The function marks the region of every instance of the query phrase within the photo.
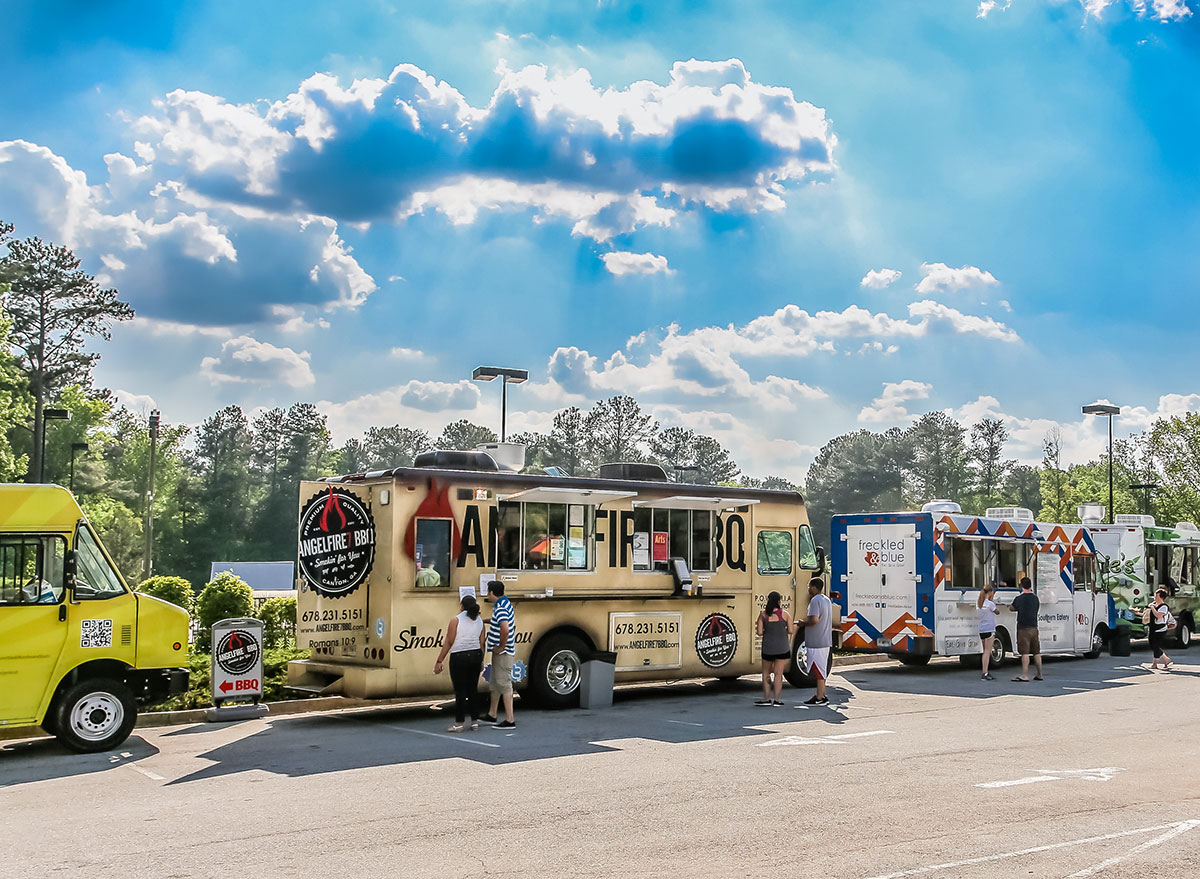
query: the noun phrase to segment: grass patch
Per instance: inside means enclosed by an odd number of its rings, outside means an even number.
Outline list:
[[[211,678],[211,654],[195,650],[189,658],[189,689],[184,693],[162,702],[144,707],[143,711],[170,711],[212,707]],[[273,702],[293,699],[308,698],[309,694],[285,689],[287,678],[287,666],[289,661],[310,658],[310,651],[291,647],[269,648],[264,652],[263,663],[264,676],[262,702]]]

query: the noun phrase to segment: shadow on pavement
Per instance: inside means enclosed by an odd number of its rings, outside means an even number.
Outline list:
[[[92,754],[78,754],[68,749],[52,738],[13,742],[0,746],[0,788],[46,780],[79,776],[115,769],[158,754],[160,750],[136,735],[126,740],[121,746],[111,751]]]
[[[991,669],[995,681],[981,681],[979,667],[965,665],[957,661],[936,661],[924,667],[913,667],[885,662],[877,665],[848,667],[842,672],[835,671],[834,680],[839,676],[860,690],[919,695],[942,695],[969,698],[983,698],[1014,693],[1047,698],[1075,696],[1081,692],[1111,689],[1130,685],[1154,673],[1142,664],[1149,660],[1149,650],[1135,647],[1132,656],[1112,657],[1105,655],[1095,659],[1064,656],[1043,656],[1044,680],[1025,683],[1011,680],[1021,673],[1020,658],[1009,659],[1002,667]],[[1035,675],[1035,666],[1031,663],[1029,675]],[[1170,674],[1196,674],[1179,670]]]
[[[737,738],[755,739],[778,736],[780,725],[802,722],[824,725],[844,724],[846,718],[837,707],[819,706],[797,711],[794,707],[812,694],[810,690],[785,689],[783,707],[763,708],[752,705],[760,692],[759,684],[741,680],[735,683],[689,682],[617,690],[611,710],[536,710],[517,704],[515,732],[482,727],[478,731],[456,734],[446,732],[453,718],[452,705],[393,707],[268,720],[266,729],[198,755],[214,764],[170,783],[176,784],[255,770],[290,776],[302,776],[378,766],[455,758],[496,766],[575,755],[620,751],[623,740],[636,739],[673,744]],[[848,691],[830,687],[831,702],[846,702],[854,698]]]

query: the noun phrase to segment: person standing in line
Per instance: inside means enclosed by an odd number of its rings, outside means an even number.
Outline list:
[[[1152,669],[1157,669],[1160,657],[1163,661],[1163,670],[1170,671],[1173,662],[1163,649],[1163,644],[1166,639],[1166,634],[1173,620],[1165,601],[1167,597],[1167,589],[1160,588],[1156,590],[1154,600],[1150,606],[1151,616],[1150,622],[1147,628],[1150,645],[1153,651]]]
[[[480,722],[494,725],[498,729],[514,729],[512,670],[515,658],[516,631],[513,604],[504,594],[504,585],[501,581],[491,580],[484,600],[493,605],[492,617],[488,627],[486,644],[491,656],[490,694],[490,711]],[[505,708],[505,719],[497,721],[501,698]]]
[[[761,637],[763,698],[754,703],[758,706],[783,706],[780,699],[784,672],[790,657],[791,637],[796,628],[790,617],[781,607],[781,594],[773,590],[768,596],[765,607],[756,624],[756,632]]]
[[[814,577],[808,584],[809,599],[805,624],[805,643],[809,667],[816,682],[816,693],[805,704],[828,704],[826,693],[826,675],[829,664],[832,645],[832,605],[829,599],[823,592],[823,580]]]
[[[434,665],[434,674],[442,673],[444,660],[449,653],[449,672],[455,695],[455,723],[449,727],[449,732],[455,733],[464,732],[466,716],[469,711],[471,719],[470,730],[477,730],[479,726],[475,702],[479,679],[482,670],[484,639],[483,624],[478,603],[473,595],[464,595],[460,601],[461,612],[453,618],[448,625],[446,641]]]
[[[1029,682],[1030,657],[1034,657],[1037,672],[1033,680],[1042,680],[1042,658],[1040,652],[1040,643],[1037,622],[1040,603],[1038,596],[1033,593],[1031,579],[1026,576],[1020,580],[1021,593],[1016,597],[1009,608],[1017,614],[1017,633],[1018,651],[1021,655],[1022,667],[1022,675],[1012,678],[1016,682]]]
[[[977,601],[979,629],[982,651],[982,680],[993,681],[994,677],[989,674],[989,664],[993,641],[996,636],[996,617],[999,612],[993,599],[995,589],[991,586],[985,586],[981,591]]]

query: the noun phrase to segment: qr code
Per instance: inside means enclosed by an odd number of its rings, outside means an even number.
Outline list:
[[[81,621],[81,631],[80,648],[104,648],[112,646],[113,636],[113,620],[86,619]]]

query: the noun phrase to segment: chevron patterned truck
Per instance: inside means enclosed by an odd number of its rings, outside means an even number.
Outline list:
[[[843,650],[886,653],[909,665],[925,665],[933,655],[958,656],[966,664],[980,658],[977,600],[983,585],[994,585],[999,613],[990,663],[1002,663],[1016,644],[1015,614],[1007,609],[1017,594],[1020,577],[1029,576],[1040,599],[1039,631],[1043,653],[1098,655],[1116,618],[1111,598],[1096,581],[1093,543],[1085,526],[1037,523],[1029,510],[1010,507],[989,509],[984,517],[964,515],[957,504],[939,500],[916,512],[845,514],[832,519],[831,589],[840,606]]]

